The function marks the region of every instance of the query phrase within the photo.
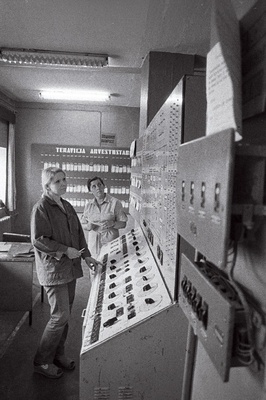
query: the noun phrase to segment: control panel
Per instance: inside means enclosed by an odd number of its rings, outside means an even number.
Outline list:
[[[140,225],[149,243],[150,248],[160,269],[166,284],[173,299],[175,298],[176,268],[178,252],[177,211],[176,205],[177,189],[177,167],[179,148],[182,141],[191,140],[205,132],[205,125],[206,113],[205,76],[197,76],[185,75],[180,81],[152,120],[141,137],[131,145],[131,163],[130,212]]]
[[[199,252],[218,267],[223,269],[227,266],[230,241],[238,242],[246,235],[252,235],[252,231],[258,227],[265,212],[263,204],[264,200],[266,147],[234,143],[234,131],[229,129],[181,145],[179,149],[177,185],[177,229],[179,234]]]
[[[231,212],[232,181],[233,169],[234,134],[233,130],[228,130],[186,143],[180,146],[178,164],[177,193],[177,229],[180,235],[212,262],[220,267],[224,266],[226,261],[229,236]]]
[[[181,392],[184,370],[184,365],[188,324],[184,315],[177,302],[173,302],[142,229],[138,226],[102,247],[100,259],[103,265],[91,278],[91,291],[84,318],[80,359],[80,399],[84,400],[93,399],[120,399],[151,400],[172,399],[176,398],[176,393]]]
[[[240,359],[241,350],[248,347],[245,336],[245,319],[244,310],[237,293],[226,278],[218,268],[203,261],[195,263],[192,262],[182,253],[179,293],[179,304],[190,323],[193,328],[195,334],[202,343],[223,381],[229,381],[230,366],[240,366],[245,365],[243,357]]]
[[[82,353],[92,346],[101,342],[124,330],[163,309],[171,304],[171,300],[154,259],[140,228],[136,228],[107,244],[102,248],[100,259],[102,259],[103,267],[94,277],[89,302],[84,321]]]
[[[174,90],[149,125],[143,135],[142,174],[142,185],[141,189],[142,203],[140,223],[146,236],[171,293],[174,294],[177,242],[176,219],[176,209],[175,204],[178,148],[181,142],[182,128],[182,119],[183,81],[181,81]]]

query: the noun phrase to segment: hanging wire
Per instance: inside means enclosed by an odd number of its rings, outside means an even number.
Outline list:
[[[199,267],[202,271],[211,281],[215,285],[232,301],[238,302],[243,307],[246,323],[246,327],[237,327],[236,332],[236,355],[243,366],[244,365],[248,366],[253,363],[255,359],[254,352],[254,342],[252,332],[251,312],[244,293],[238,283],[233,279],[233,272],[236,264],[237,254],[237,242],[233,241],[230,245],[228,252],[227,266],[229,270],[228,274],[228,278],[223,276],[217,269],[211,262],[202,259],[198,264]]]
[[[241,303],[244,309],[245,318],[246,322],[246,328],[241,328],[237,330],[236,341],[237,339],[236,353],[239,360],[243,365],[251,365],[254,361],[254,342],[252,332],[252,325],[250,308],[247,301],[244,293],[237,282],[233,279],[233,274],[236,263],[237,255],[237,242],[234,242],[233,247],[233,259],[229,266],[228,276],[231,284],[237,293]]]

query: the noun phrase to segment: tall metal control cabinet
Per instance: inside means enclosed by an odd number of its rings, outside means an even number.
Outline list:
[[[118,238],[103,249],[107,253],[102,256],[104,266],[101,272],[97,274],[93,282],[83,329],[83,341],[80,358],[80,400],[127,399],[145,400],[180,399],[182,385],[187,323],[177,304],[173,303],[145,239],[140,228],[131,232]]]
[[[179,275],[179,240],[175,224],[177,211],[175,200],[176,196],[177,162],[179,146],[184,140],[191,140],[205,133],[205,76],[189,76],[182,79],[156,115],[137,144],[136,151],[132,148],[132,165],[130,201],[130,212],[137,220],[135,228],[106,245],[102,249],[100,257],[103,263],[102,270],[94,277],[84,320],[82,345],[80,357],[80,400],[163,400],[181,400],[183,384],[188,323],[177,302],[177,286]]]

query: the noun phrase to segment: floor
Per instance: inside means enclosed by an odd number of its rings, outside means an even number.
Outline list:
[[[76,363],[75,371],[67,372],[60,379],[52,380],[33,372],[33,358],[39,341],[44,328],[49,318],[49,307],[45,298],[42,304],[40,296],[40,288],[36,277],[34,273],[33,292],[33,297],[34,301],[32,325],[29,326],[28,312],[24,313],[20,312],[5,312],[0,313],[0,400],[79,400],[79,354],[81,346],[82,334],[82,319],[81,315],[84,308],[86,308],[90,290],[90,282],[88,270],[85,265],[83,269],[84,273],[84,277],[77,280],[77,290],[71,318],[68,338],[66,347],[67,355],[72,356]]]
[[[52,380],[33,372],[33,358],[44,328],[49,318],[49,306],[46,299],[41,303],[41,291],[35,270],[33,276],[33,306],[32,325],[29,326],[28,312],[0,312],[0,400],[79,400],[79,360],[82,338],[82,312],[86,308],[90,291],[90,280],[88,268],[84,262],[83,268],[84,276],[77,280],[77,285],[75,301],[73,306],[66,349],[66,355],[72,357],[76,363],[76,367],[74,371],[64,373],[63,378]],[[124,234],[134,227],[134,220],[129,216],[127,227],[120,231],[120,235]]]

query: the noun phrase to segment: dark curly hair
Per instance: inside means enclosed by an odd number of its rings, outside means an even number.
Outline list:
[[[103,182],[102,178],[101,178],[97,176],[94,177],[90,179],[88,179],[87,184],[88,190],[91,191],[90,186],[91,186],[91,182],[96,181],[94,180],[98,180],[105,186],[104,182]]]

